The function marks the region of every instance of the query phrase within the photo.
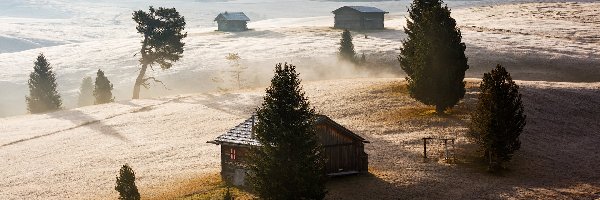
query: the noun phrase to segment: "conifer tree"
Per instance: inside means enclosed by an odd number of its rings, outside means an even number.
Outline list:
[[[138,191],[137,187],[135,183],[135,174],[131,167],[126,164],[122,166],[120,170],[119,175],[116,179],[116,184],[115,189],[119,194],[119,200],[140,200],[140,195]]]
[[[93,92],[94,88],[94,84],[91,77],[88,76],[83,78],[79,93],[78,106],[81,107],[91,105],[95,104],[94,103],[94,97]]]
[[[27,106],[30,113],[41,113],[56,110],[61,108],[62,104],[62,100],[57,90],[56,78],[51,66],[43,54],[39,54],[39,55],[34,63],[34,71],[30,74],[28,82],[29,90],[29,96],[26,97]]]
[[[479,146],[485,159],[489,161],[489,170],[494,171],[500,168],[503,162],[509,161],[512,157],[513,153],[520,148],[520,144],[519,137],[526,123],[526,118],[520,95],[518,91],[519,88],[512,79],[507,71],[502,66],[498,65],[490,73],[485,73],[480,88],[480,92],[476,109],[471,115],[472,120],[469,133],[472,138]]]
[[[251,185],[261,199],[324,199],[325,193],[324,160],[322,156],[322,148],[319,143],[314,125],[315,121],[315,110],[309,106],[309,102],[303,91],[294,66],[286,63],[285,65],[277,64],[275,70],[275,74],[271,81],[271,85],[267,88],[263,103],[257,110],[257,122],[254,127],[255,137],[262,145],[252,149],[249,161],[249,181]]]
[[[464,52],[466,48],[465,44],[461,41],[462,37],[454,19],[450,16],[451,12],[446,5],[442,6],[443,0],[414,0],[410,7],[409,14],[410,19],[407,19],[407,25],[404,30],[409,37],[402,42],[401,53],[398,58],[402,69],[406,72],[409,92],[412,97],[421,102],[427,105],[435,105],[437,114],[442,114],[445,110],[454,106],[464,97],[465,91],[464,75],[468,68],[467,59]]]
[[[94,104],[102,104],[107,103],[114,102],[114,97],[112,96],[112,92],[113,86],[105,75],[103,71],[99,69],[97,72],[97,76],[95,82],[94,90],[93,92],[95,99]]]
[[[354,49],[354,45],[353,45],[351,32],[348,30],[344,30],[341,35],[339,51],[339,56],[341,59],[353,62],[356,62],[356,53]]]
[[[358,62],[362,65],[366,64],[366,57],[364,51],[361,56],[360,62]]]
[[[151,6],[148,13],[141,10],[133,12],[133,19],[137,24],[136,29],[143,37],[140,53],[141,58],[139,60],[141,67],[140,71],[134,85],[133,99],[138,99],[141,85],[148,89],[150,80],[163,84],[162,82],[154,77],[146,77],[147,68],[157,64],[164,70],[172,67],[173,63],[178,61],[182,57],[184,44],[181,39],[187,37],[187,33],[183,33],[186,23],[184,17],[179,14],[175,8],[161,8],[155,9]]]

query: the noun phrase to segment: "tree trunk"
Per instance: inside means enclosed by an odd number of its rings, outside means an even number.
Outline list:
[[[139,74],[134,85],[133,95],[132,99],[139,99],[140,89],[141,86],[144,80],[142,79],[144,79],[147,68],[147,64],[143,64]]]
[[[445,110],[442,106],[438,105],[436,105],[436,114],[440,115],[444,114],[444,110]]]

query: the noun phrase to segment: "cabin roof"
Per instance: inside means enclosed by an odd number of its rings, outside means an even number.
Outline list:
[[[333,11],[332,13],[336,13],[341,10],[346,9],[351,9],[357,11],[361,13],[389,13],[387,12],[375,7],[365,6],[343,6]]]
[[[209,141],[209,143],[220,144],[224,143],[241,145],[256,146],[260,146],[260,142],[256,140],[253,136],[252,130],[254,125],[258,120],[254,114],[253,116],[229,130],[226,133],[219,136],[213,141]],[[342,132],[342,133],[362,142],[369,143],[365,139],[349,130],[332,120],[328,117],[324,115],[317,115],[316,124],[321,124],[325,123],[330,125],[336,128]]]
[[[234,127],[226,132],[226,133],[219,136],[213,141],[210,142],[218,144],[227,143],[243,145],[257,146],[261,144],[257,140],[252,137],[252,128],[254,124],[256,116],[254,115],[243,122]]]
[[[224,20],[229,21],[250,21],[250,19],[242,12],[222,12],[224,13],[221,13],[213,20],[216,21]]]

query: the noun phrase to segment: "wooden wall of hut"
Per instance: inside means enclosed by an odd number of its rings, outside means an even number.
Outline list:
[[[326,166],[326,173],[328,174],[346,172],[361,172],[366,171],[367,161],[366,155],[364,152],[364,144],[361,142],[339,132],[340,130],[334,128],[326,124],[321,124],[317,126],[318,135],[322,145],[323,145],[325,158],[327,159]]]
[[[224,181],[229,184],[237,186],[241,186],[245,184],[245,177],[247,157],[249,152],[249,147],[237,145],[233,145],[221,144],[221,175]]]
[[[244,31],[248,30],[246,21],[235,21],[225,20],[221,20],[217,22],[218,24],[218,30],[221,31],[230,31],[234,32],[239,31]]]

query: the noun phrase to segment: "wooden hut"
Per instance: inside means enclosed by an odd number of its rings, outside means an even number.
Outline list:
[[[364,143],[369,143],[368,141],[337,123],[326,116],[322,115],[318,115],[315,124],[319,140],[324,149],[324,154],[327,161],[324,173],[330,176],[334,176],[360,173],[368,171],[368,156],[364,151]],[[260,143],[254,138],[253,127],[256,122],[255,116],[253,116],[243,122],[212,141],[207,141],[210,143],[221,145],[221,175],[224,181],[237,186],[243,186],[245,183],[245,178],[247,171],[245,163],[250,147],[260,145]]]
[[[218,24],[218,30],[221,31],[244,31],[248,30],[247,26],[247,22],[251,20],[242,12],[223,12],[225,13],[221,13],[214,19]]]
[[[337,9],[332,12],[335,16],[334,28],[345,29],[361,30],[384,29],[384,15],[388,13],[380,9],[374,7],[362,6],[345,6]]]

